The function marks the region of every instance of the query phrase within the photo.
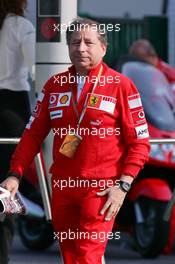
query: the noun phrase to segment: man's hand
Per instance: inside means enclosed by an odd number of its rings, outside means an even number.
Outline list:
[[[15,177],[11,176],[9,177],[1,183],[1,186],[9,191],[10,191],[12,197],[13,199],[19,187],[19,180]]]
[[[119,211],[121,206],[122,206],[124,200],[126,195],[127,194],[118,187],[119,186],[116,186],[108,188],[106,190],[96,193],[100,196],[103,196],[107,194],[108,196],[108,198],[100,213],[103,215],[106,211],[108,208],[107,214],[105,218],[106,221],[109,221],[113,218],[111,217],[115,217]]]
[[[126,192],[125,192],[119,188],[120,187],[116,185],[116,186],[111,187],[101,192],[96,193],[100,196],[108,195],[108,198],[100,213],[103,214],[105,213],[108,208],[107,216],[106,214],[105,220],[107,221],[109,221],[113,218],[111,217],[116,217],[124,201],[126,194]],[[120,179],[121,180],[125,181],[131,184],[133,181],[133,177],[132,177],[128,175],[122,175]]]

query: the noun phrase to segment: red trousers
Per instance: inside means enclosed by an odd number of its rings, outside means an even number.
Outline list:
[[[102,257],[104,254],[108,238],[110,238],[106,236],[111,232],[114,222],[114,218],[109,221],[105,221],[105,215],[100,215],[100,211],[107,200],[107,196],[99,197],[96,193],[100,191],[99,187],[89,187],[75,187],[73,188],[67,187],[62,190],[56,187],[52,189],[52,216],[55,234],[59,235],[59,241],[64,262],[64,264],[102,264]]]

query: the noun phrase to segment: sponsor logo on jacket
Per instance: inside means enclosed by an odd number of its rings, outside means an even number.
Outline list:
[[[42,90],[38,96],[37,100],[40,102],[42,102],[44,98],[44,94]]]
[[[147,124],[143,124],[145,125],[138,126],[134,129],[136,129],[137,137],[138,139],[142,139],[150,137],[149,136],[148,128]]]
[[[51,120],[59,118],[62,118],[63,114],[63,110],[55,110],[57,111],[52,111],[50,112],[50,116]]]
[[[31,116],[28,123],[27,122],[26,129],[30,129],[32,124],[35,119],[35,117]]]
[[[140,96],[138,93],[128,97],[128,102],[132,118],[133,122],[134,125],[137,126],[142,124],[146,124],[146,121],[144,112]]]
[[[128,97],[129,108],[131,109],[134,109],[140,107],[142,107],[142,104],[141,99],[139,94],[135,94]]]
[[[34,117],[38,117],[40,113],[41,109],[41,103],[39,100],[36,104],[32,114]]]
[[[136,111],[132,111],[131,113],[134,125],[139,125],[145,123],[146,123],[145,115],[142,107],[141,109],[140,109]]]
[[[49,108],[63,107],[68,106],[70,105],[71,93],[72,92],[67,92],[63,93],[52,93],[50,94],[49,103]]]
[[[137,138],[140,139],[148,138],[149,136],[148,127],[146,121],[144,112],[140,96],[137,92],[137,94],[132,95],[128,97],[128,102],[132,118],[133,123],[135,127],[136,135],[137,133]]]

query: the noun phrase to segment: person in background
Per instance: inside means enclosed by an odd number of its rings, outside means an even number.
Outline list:
[[[129,54],[134,57],[146,62],[152,65],[158,69],[163,73],[170,85],[175,95],[175,69],[165,62],[158,56],[156,51],[153,46],[148,40],[144,39],[138,39],[132,44],[129,50]],[[168,241],[166,247],[164,248],[164,252],[165,254],[169,254],[172,250],[174,241],[175,233],[175,205],[173,208],[171,217],[170,222],[170,229]]]
[[[165,76],[172,88],[175,94],[175,68],[174,68],[160,58],[159,57],[155,49],[151,43],[148,40],[144,39],[139,39],[134,42],[133,43],[129,49],[129,54],[152,65],[161,71]]]
[[[28,74],[30,71],[31,78],[34,79],[35,49],[35,30],[31,22],[24,17],[24,13],[27,6],[27,0],[0,0],[0,138],[15,137],[20,137],[23,130],[30,116],[30,108],[28,92],[30,90],[30,86],[28,82]],[[8,263],[10,245],[12,241],[13,233],[13,221],[11,217],[7,216],[0,223],[0,263],[4,264]],[[0,144],[0,180],[3,181],[6,177],[8,170],[10,159],[15,146],[9,146]]]

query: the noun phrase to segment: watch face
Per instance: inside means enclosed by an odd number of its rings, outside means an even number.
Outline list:
[[[128,192],[130,190],[131,186],[131,184],[123,181],[121,181],[121,187],[124,191]]]
[[[127,191],[129,191],[130,187],[130,184],[125,182],[123,184],[123,188]]]

